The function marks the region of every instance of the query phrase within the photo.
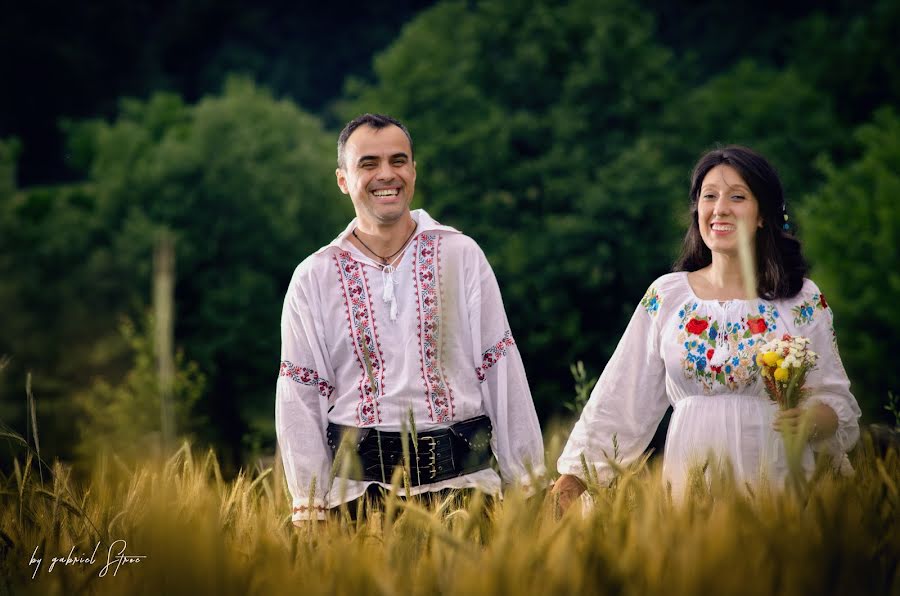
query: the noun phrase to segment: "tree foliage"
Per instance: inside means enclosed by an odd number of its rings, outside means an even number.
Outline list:
[[[103,372],[115,378],[130,368],[127,345],[114,333],[119,314],[140,314],[149,297],[153,240],[161,225],[173,231],[176,238],[176,341],[207,375],[209,390],[200,410],[211,422],[204,437],[237,446],[244,431],[242,415],[271,409],[271,386],[260,381],[273,378],[277,371],[281,302],[292,270],[304,257],[329,240],[350,212],[333,185],[333,142],[316,118],[243,80],[234,79],[222,93],[190,106],[174,95],[160,93],[145,101],[125,100],[114,122],[88,121],[68,125],[72,153],[88,172],[88,182],[66,193],[59,189],[31,192],[7,205],[8,229],[0,241],[10,256],[11,281],[3,284],[3,305],[23,314],[17,325],[3,329],[2,347],[44,373],[70,388],[76,372]],[[40,349],[48,350],[47,336],[67,337],[74,342],[42,352],[18,350],[20,340],[38,332]],[[78,371],[53,370],[54,362],[76,361]],[[62,395],[61,385],[44,387],[46,393]],[[62,329],[42,329],[43,323],[61,323]],[[89,379],[78,377],[74,387],[85,387]],[[71,351],[83,341],[88,345],[80,353]]]
[[[122,313],[139,320],[150,292],[151,250],[160,226],[176,234],[176,341],[208,377],[196,411],[210,422],[198,438],[257,448],[271,440],[271,403],[282,295],[293,266],[340,231],[353,212],[334,187],[333,132],[322,125],[369,111],[389,112],[408,123],[416,143],[418,205],[477,239],[494,265],[541,414],[560,413],[570,394],[569,364],[583,359],[588,377],[600,372],[647,284],[670,268],[685,222],[689,170],[701,153],[716,144],[743,143],[759,150],[777,165],[817,280],[832,300],[846,364],[861,402],[872,412],[898,380],[880,364],[896,352],[896,250],[894,246],[897,116],[887,109],[874,118],[874,108],[899,102],[895,33],[900,23],[896,1],[796,3],[775,11],[758,3],[677,2],[608,0],[474,2],[443,0],[404,26],[392,44],[373,58],[371,79],[348,79],[343,97],[319,97],[342,72],[365,73],[358,48],[385,44],[392,28],[366,21],[381,5],[368,6],[343,32],[360,43],[323,61],[309,48],[323,48],[324,29],[305,39],[281,44],[292,23],[337,15],[333,6],[282,14],[280,21],[269,8],[216,7],[187,2],[153,17],[164,36],[151,45],[127,32],[145,31],[146,3],[125,9],[117,35],[96,45],[116,59],[69,69],[72,94],[87,103],[84,86],[99,76],[110,81],[109,89],[177,89],[191,99],[162,91],[142,100],[94,103],[96,115],[115,113],[113,120],[68,121],[66,163],[79,167],[85,179],[64,185],[16,189],[15,170],[22,145],[12,139],[0,142],[0,352],[13,357],[0,380],[0,417],[18,426],[24,374],[32,370],[43,436],[74,445],[75,393],[103,386],[111,396],[137,374],[131,344],[116,330]],[[241,79],[232,79],[222,92],[191,103],[230,71],[248,72],[305,105],[331,106],[315,117]],[[212,42],[192,37],[191,23],[221,17],[222,32],[240,20],[243,34]],[[69,62],[79,60],[52,27],[27,42]],[[20,87],[53,106],[69,95],[49,87]],[[127,86],[114,74],[137,55],[145,58]],[[19,118],[23,95],[10,94],[6,120]],[[81,11],[73,23],[91,32],[96,14]],[[728,19],[728,39],[708,31]],[[395,21],[421,3],[391,13]],[[355,63],[340,73],[327,64]],[[22,22],[10,20],[4,30],[12,33]]]
[[[417,185],[423,205],[439,218],[478,239],[497,271],[512,324],[544,412],[560,408],[570,362],[582,357],[597,362],[589,351],[607,349],[619,330],[629,303],[635,303],[652,277],[665,269],[672,239],[669,217],[646,218],[647,211],[666,212],[668,198],[629,187],[644,171],[631,171],[621,156],[641,130],[657,120],[668,97],[678,88],[670,68],[672,54],[654,43],[652,19],[628,2],[543,3],[442,3],[416,18],[375,62],[376,84],[351,83],[344,116],[366,111],[384,111],[405,119],[414,136],[419,173]]]
[[[857,160],[840,167],[828,159],[822,159],[820,166],[826,178],[825,184],[807,199],[803,217],[803,236],[814,259],[814,274],[835,312],[837,334],[843,360],[852,373],[856,394],[876,397],[865,402],[871,415],[882,414],[880,404],[885,403],[888,391],[900,391],[900,371],[889,364],[900,351],[900,317],[897,313],[897,305],[900,301],[900,210],[896,207],[900,192],[900,116],[894,109],[884,108],[876,113],[872,121],[860,127],[854,136],[861,152]]]
[[[121,322],[119,330],[132,355],[132,366],[121,381],[114,385],[104,378],[97,378],[90,387],[75,395],[75,401],[79,409],[79,440],[76,452],[84,459],[90,461],[100,454],[113,454],[127,461],[135,461],[154,455],[164,455],[161,434],[161,409],[160,390],[152,334],[152,319],[146,316],[140,329],[127,319]],[[173,419],[180,439],[189,439],[199,426],[200,421],[190,412],[203,394],[206,379],[195,361],[187,362],[182,350],[175,355],[175,371],[171,391]]]
[[[443,2],[411,22],[392,46],[374,60],[375,83],[350,82],[344,116],[366,111],[386,111],[408,122],[416,143],[421,202],[437,217],[477,238],[495,267],[541,411],[557,411],[568,393],[568,364],[582,358],[594,371],[602,367],[617,342],[629,314],[653,278],[670,268],[688,209],[687,188],[691,165],[703,151],[718,143],[744,143],[758,148],[780,165],[788,189],[799,194],[817,179],[813,158],[841,143],[830,104],[792,69],[777,70],[747,59],[727,71],[678,77],[694,63],[682,62],[656,39],[653,15],[631,2],[607,0],[600,2],[532,2],[486,3]],[[688,86],[684,80],[701,80],[700,85]]]

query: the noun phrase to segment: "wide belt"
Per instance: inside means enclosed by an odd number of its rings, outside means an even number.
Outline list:
[[[329,424],[326,433],[328,444],[334,455],[341,444],[344,433],[356,433],[355,450],[361,464],[362,474],[350,475],[351,479],[390,482],[395,469],[406,467],[403,444],[405,439],[409,461],[409,481],[412,486],[434,483],[489,468],[493,462],[493,454],[490,447],[492,428],[490,419],[483,415],[443,428],[417,433],[415,438],[410,434],[380,431],[375,428],[360,428]]]

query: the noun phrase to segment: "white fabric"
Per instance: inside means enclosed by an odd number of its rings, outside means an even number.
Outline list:
[[[610,479],[613,472],[606,460],[614,455],[613,436],[618,444],[618,462],[625,464],[635,461],[646,448],[670,403],[674,408],[665,445],[663,478],[672,484],[673,495],[681,496],[690,466],[703,463],[712,452],[718,460],[730,459],[738,483],[755,483],[764,477],[780,483],[787,473],[782,436],[771,428],[778,406],[767,397],[754,361],[759,343],[788,334],[809,337],[811,349],[819,354],[818,366],[808,375],[806,386],[811,393],[805,404],[820,402],[831,406],[840,421],[835,436],[811,445],[813,450],[829,452],[839,464],[858,439],[860,410],[849,388],[849,381],[840,360],[833,332],[832,314],[815,283],[807,279],[797,297],[781,300],[701,300],[692,292],[685,272],[667,274],[654,282],[635,311],[624,334],[602,374],[558,462],[558,472],[585,478],[581,455],[602,481]],[[813,454],[807,447],[803,462],[808,471],[814,463]],[[695,333],[703,326],[706,338]]]
[[[497,458],[504,483],[527,483],[532,474],[543,474],[543,444],[522,361],[510,332],[495,275],[475,241],[450,227],[440,225],[421,209],[411,212],[419,227],[392,271],[382,275],[382,267],[356,249],[348,240],[356,219],[333,242],[304,260],[296,269],[286,295],[282,317],[282,364],[276,388],[276,428],[288,485],[293,497],[294,520],[309,518],[309,504],[321,519],[326,509],[361,496],[370,483],[336,479],[331,487],[332,455],[325,438],[327,422],[399,432],[412,410],[418,431],[442,427],[483,414],[490,416],[493,428],[492,449]],[[476,487],[498,494],[502,481],[492,469],[415,488],[413,493],[452,488]]]

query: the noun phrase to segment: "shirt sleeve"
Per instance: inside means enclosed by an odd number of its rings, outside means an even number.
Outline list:
[[[839,354],[833,323],[833,313],[824,296],[813,282],[806,280],[802,293],[803,302],[793,310],[798,323],[797,332],[810,340],[809,347],[819,356],[816,366],[809,374],[806,380],[807,397],[805,406],[819,403],[829,406],[838,417],[838,428],[834,435],[825,439],[810,442],[813,450],[831,454],[837,465],[842,462],[844,454],[854,447],[859,437],[859,419],[861,411],[855,398],[850,391],[850,383]]]
[[[578,420],[557,463],[559,473],[573,475],[585,480],[588,472],[601,482],[608,482],[615,475],[611,460],[618,465],[628,465],[638,459],[646,449],[669,405],[665,389],[665,366],[660,352],[659,329],[655,319],[658,315],[658,306],[651,308],[642,303],[635,311],[616,349],[607,364]],[[657,296],[651,287],[647,295]]]
[[[303,275],[295,273],[284,302],[281,323],[281,364],[276,386],[275,420],[277,436],[288,487],[292,496],[292,520],[324,519],[331,476],[332,455],[325,438],[329,402],[334,392],[334,374],[321,339],[324,335],[317,332],[315,310],[301,282]]]
[[[545,476],[543,440],[521,356],[509,325],[496,278],[482,251],[476,246],[476,274],[469,285],[470,316],[478,360],[475,364],[475,371],[480,383],[483,406],[492,422],[492,448],[497,458],[503,485],[519,484],[527,489],[532,488],[532,480]]]

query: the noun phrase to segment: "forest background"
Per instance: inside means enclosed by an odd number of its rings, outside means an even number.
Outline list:
[[[293,269],[303,258],[333,238],[353,215],[351,205],[334,184],[335,139],[344,122],[363,111],[388,112],[407,123],[417,146],[417,206],[478,240],[495,269],[542,421],[566,414],[573,393],[570,364],[583,359],[589,378],[598,376],[649,282],[671,268],[685,226],[689,170],[701,152],[720,143],[747,143],[772,159],[786,183],[789,216],[835,315],[841,353],[867,423],[885,417],[890,394],[900,392],[900,258],[900,45],[900,2],[798,1],[774,8],[761,2],[641,1],[370,2],[362,5],[139,0],[91,2],[8,6],[0,25],[0,317],[0,422],[27,433],[26,381],[30,372],[42,455],[76,461],[103,446],[140,455],[157,441],[160,421],[150,313],[153,244],[163,228],[174,234],[176,251],[176,408],[178,433],[215,448],[229,469],[274,451],[274,387],[278,364],[281,302]]]

